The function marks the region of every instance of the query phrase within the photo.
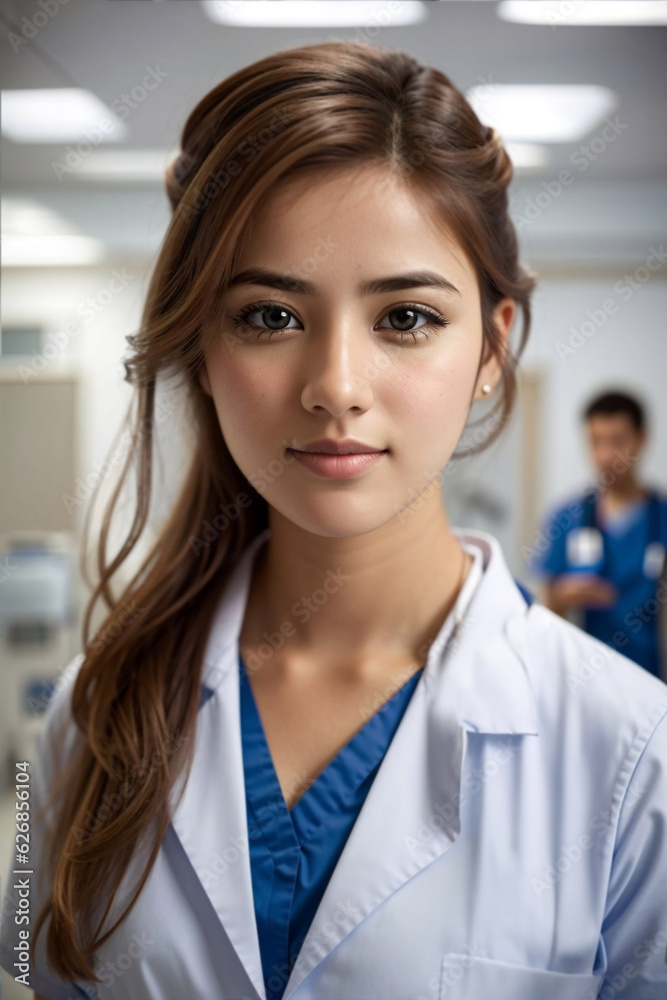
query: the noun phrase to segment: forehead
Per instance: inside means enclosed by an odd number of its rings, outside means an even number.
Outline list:
[[[239,261],[241,267],[252,262],[280,263],[295,268],[313,252],[313,247],[323,240],[336,250],[330,254],[332,269],[347,265],[373,272],[380,268],[409,265],[439,267],[451,278],[453,271],[463,285],[477,282],[474,269],[450,224],[424,191],[380,164],[312,168],[282,180],[257,205],[251,218]]]
[[[636,428],[629,414],[625,412],[610,414],[593,414],[588,420],[588,424],[591,432],[597,434],[617,434],[626,433],[629,431],[635,432]]]

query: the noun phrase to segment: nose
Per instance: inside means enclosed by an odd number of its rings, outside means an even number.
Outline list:
[[[351,319],[332,319],[327,328],[320,328],[309,344],[305,364],[305,374],[301,400],[304,407],[313,412],[325,410],[333,417],[339,417],[351,408],[363,413],[372,406],[374,398],[374,383],[388,363],[386,356],[367,332]]]

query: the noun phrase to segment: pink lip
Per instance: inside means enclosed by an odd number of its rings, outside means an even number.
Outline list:
[[[288,448],[287,450],[304,466],[324,478],[346,479],[351,478],[375,464],[387,452],[383,451],[351,454],[325,454],[310,452],[303,452]]]
[[[322,438],[305,444],[299,449],[293,449],[304,452],[323,454],[344,454],[377,453],[387,449],[381,449],[352,438],[338,440],[329,438]]]

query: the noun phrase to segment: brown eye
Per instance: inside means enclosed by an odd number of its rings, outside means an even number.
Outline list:
[[[258,339],[262,332],[280,332],[284,330],[300,328],[287,326],[290,317],[295,318],[292,312],[279,304],[271,302],[267,303],[253,303],[244,308],[233,320],[237,328],[247,331],[258,330]]]
[[[448,320],[431,310],[414,304],[406,304],[391,309],[385,315],[389,317],[397,317],[391,328],[396,334],[411,335],[414,342],[418,339],[428,339],[427,327],[445,328],[448,324]],[[414,325],[420,315],[426,320],[417,326]],[[400,342],[404,337],[395,338]],[[419,333],[419,337],[415,337],[415,333]]]
[[[420,328],[414,326],[415,319],[421,315],[426,316],[418,310],[407,307],[399,307],[401,308],[391,310],[387,315],[397,317],[397,322],[396,329],[402,331],[409,331]],[[425,321],[422,325],[428,325],[428,317]]]

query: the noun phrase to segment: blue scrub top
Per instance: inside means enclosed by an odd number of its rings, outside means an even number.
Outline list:
[[[661,677],[660,624],[659,620],[663,601],[658,600],[659,579],[646,574],[644,564],[646,548],[650,541],[649,504],[646,499],[636,502],[619,516],[607,521],[598,520],[596,526],[603,538],[604,562],[587,565],[574,565],[568,558],[567,538],[570,532],[584,524],[583,505],[575,500],[554,510],[544,525],[543,536],[549,544],[533,563],[533,571],[550,576],[576,571],[597,573],[610,580],[618,588],[618,600],[607,608],[585,608],[583,624],[584,630],[642,666],[657,677]],[[667,549],[667,500],[660,494],[660,540]]]
[[[243,660],[239,654],[241,725],[251,872],[257,926],[267,1000],[280,1000],[301,947],[331,876],[377,772],[424,668],[420,668],[364,725],[328,764],[289,811],[278,780]]]

